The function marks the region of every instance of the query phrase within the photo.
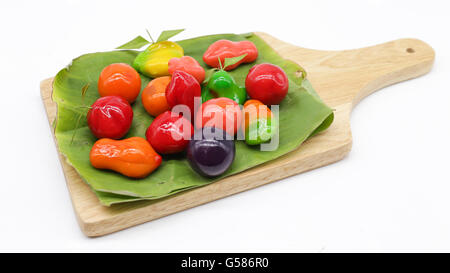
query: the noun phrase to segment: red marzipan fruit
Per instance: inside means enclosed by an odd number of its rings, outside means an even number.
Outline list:
[[[178,105],[186,105],[189,109],[191,113],[190,119],[192,120],[195,111],[194,106],[194,97],[201,97],[201,89],[200,85],[196,79],[191,75],[183,71],[177,70],[172,74],[172,78],[169,84],[166,88],[166,98],[167,102],[171,109]]]
[[[88,125],[93,134],[98,138],[103,138],[120,139],[128,132],[131,126],[133,117],[133,111],[127,100],[119,96],[106,96],[98,99],[92,104],[87,116]]]
[[[224,97],[218,97],[220,98],[211,99],[202,104],[196,116],[195,124],[198,129],[205,127],[213,127],[221,129],[227,132],[229,135],[234,136],[237,132],[240,127],[242,118],[242,112],[239,106],[236,102],[231,99]]]
[[[190,121],[180,115],[170,111],[166,111],[155,118],[146,131],[146,136],[147,140],[156,151],[161,154],[171,154],[181,152],[185,150],[194,131],[194,129]]]
[[[250,70],[246,78],[245,85],[247,93],[251,98],[261,101],[264,105],[278,105],[285,97],[288,92],[289,85],[289,81],[287,76],[285,72],[278,66],[268,63],[264,63],[253,66]]]

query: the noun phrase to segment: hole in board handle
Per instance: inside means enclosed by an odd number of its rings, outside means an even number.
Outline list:
[[[407,48],[406,51],[408,53],[413,53],[416,51],[412,48]]]

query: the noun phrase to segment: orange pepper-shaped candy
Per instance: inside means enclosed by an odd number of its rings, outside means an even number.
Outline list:
[[[116,140],[105,138],[100,139],[96,141],[90,152],[90,161],[93,167],[100,169],[107,169],[115,171],[132,178],[144,178],[157,168],[158,168],[162,161],[162,159],[160,155],[156,153],[149,143],[144,138],[138,137],[133,137],[123,140]]]

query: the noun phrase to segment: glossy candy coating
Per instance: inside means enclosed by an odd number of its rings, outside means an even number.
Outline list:
[[[209,80],[207,85],[203,88],[202,93],[202,103],[212,98],[217,97],[225,97],[229,98],[233,100],[240,105],[244,104],[244,103],[247,98],[247,94],[244,87],[238,86],[233,77],[226,71],[221,70],[214,73]]]
[[[249,63],[255,61],[258,56],[258,51],[254,43],[249,41],[245,41],[235,42],[227,40],[218,40],[209,46],[203,55],[203,59],[205,63],[212,67],[220,68],[219,59],[223,66],[225,62],[225,58],[230,58],[237,57],[242,55],[247,54],[243,59],[236,63],[225,68],[228,71],[233,69],[237,67],[242,63]]]
[[[190,56],[182,56],[184,57],[170,59],[168,65],[168,70],[171,75],[177,70],[183,71],[195,77],[200,84],[204,81],[205,77],[205,71],[201,65],[194,58]]]
[[[150,81],[148,85],[144,89],[142,92],[141,99],[144,107],[147,112],[151,115],[155,117],[164,112],[170,109],[170,107],[167,102],[165,92],[166,92],[166,88],[169,84],[171,80],[171,76],[164,76],[162,77],[156,78]]]
[[[146,138],[152,146],[158,153],[165,154],[172,154],[181,152],[185,150],[194,132],[194,129],[190,121],[180,115],[177,114],[170,111],[166,111],[155,118],[146,131]]]
[[[183,71],[176,70],[172,75],[172,79],[166,89],[166,96],[167,102],[171,109],[178,105],[186,105],[189,109],[191,113],[191,121],[195,113],[194,104],[194,97],[201,97],[201,89],[200,85],[196,79],[191,75]]]
[[[92,133],[98,138],[103,138],[120,139],[127,133],[131,126],[133,118],[133,111],[127,100],[119,96],[106,96],[98,99],[92,104],[87,116],[87,123]]]
[[[105,67],[102,71],[99,78],[97,88],[98,86],[98,91],[101,97],[108,96],[120,96],[126,99],[130,104],[134,102],[140,92],[141,86],[141,79],[138,73],[134,68],[127,64],[123,63],[114,63]]]
[[[156,153],[148,142],[144,138],[138,137],[132,137],[124,140],[114,140],[106,138],[103,138],[95,142],[90,153],[90,161],[93,167],[100,169],[106,169],[113,170],[129,177],[136,178],[144,178],[160,166],[162,160],[161,156]]]
[[[199,129],[205,127],[215,127],[224,130],[229,134],[233,136],[236,134],[241,124],[242,116],[241,110],[238,104],[234,101],[228,98],[222,97],[209,100],[202,104],[199,110],[196,115],[195,124],[196,128]]]
[[[204,176],[211,177],[219,176],[229,169],[235,157],[235,144],[231,137],[225,133],[222,129],[208,127],[197,131],[192,139],[189,143],[187,150],[187,158],[190,165],[195,171]]]
[[[243,121],[244,129],[248,128],[249,124],[254,121],[261,118],[267,119],[271,119],[273,115],[271,111],[268,107],[258,100],[253,99],[247,100],[244,105],[243,112],[244,119]]]
[[[259,118],[253,122],[246,128],[245,135],[245,142],[249,145],[258,145],[262,143],[267,142],[271,139],[276,132],[277,131],[278,123],[276,119],[269,119]]]
[[[154,78],[170,75],[168,71],[168,64],[169,60],[175,57],[179,58],[184,55],[184,51],[182,47],[175,42],[167,41],[161,41],[152,44],[146,49],[138,55],[135,59],[133,63],[133,67],[143,74],[149,77]]]
[[[243,129],[245,136],[245,140],[248,145],[257,145],[269,141],[272,137],[278,130],[278,121],[274,117],[270,109],[264,104],[257,100],[252,99],[247,101],[244,105],[243,112],[244,117],[243,122]]]
[[[285,97],[288,92],[289,84],[288,78],[286,74],[279,66],[267,63],[264,63],[253,66],[250,70],[246,78],[245,85],[247,93],[252,99],[256,99],[260,101],[266,105],[278,105]]]

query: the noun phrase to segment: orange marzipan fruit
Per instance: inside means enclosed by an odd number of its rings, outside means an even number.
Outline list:
[[[161,165],[162,159],[160,155],[156,153],[147,140],[141,137],[131,137],[131,138],[120,140],[116,140],[105,138],[100,139],[96,141],[90,152],[90,161],[93,167],[100,169],[107,169],[115,171],[132,178],[142,178],[147,176]]]
[[[155,117],[164,112],[171,109],[170,108],[167,102],[165,94],[166,88],[169,84],[171,80],[171,76],[164,76],[162,77],[156,78],[149,82],[149,83],[144,89],[141,96],[142,102],[145,109],[149,114]]]

